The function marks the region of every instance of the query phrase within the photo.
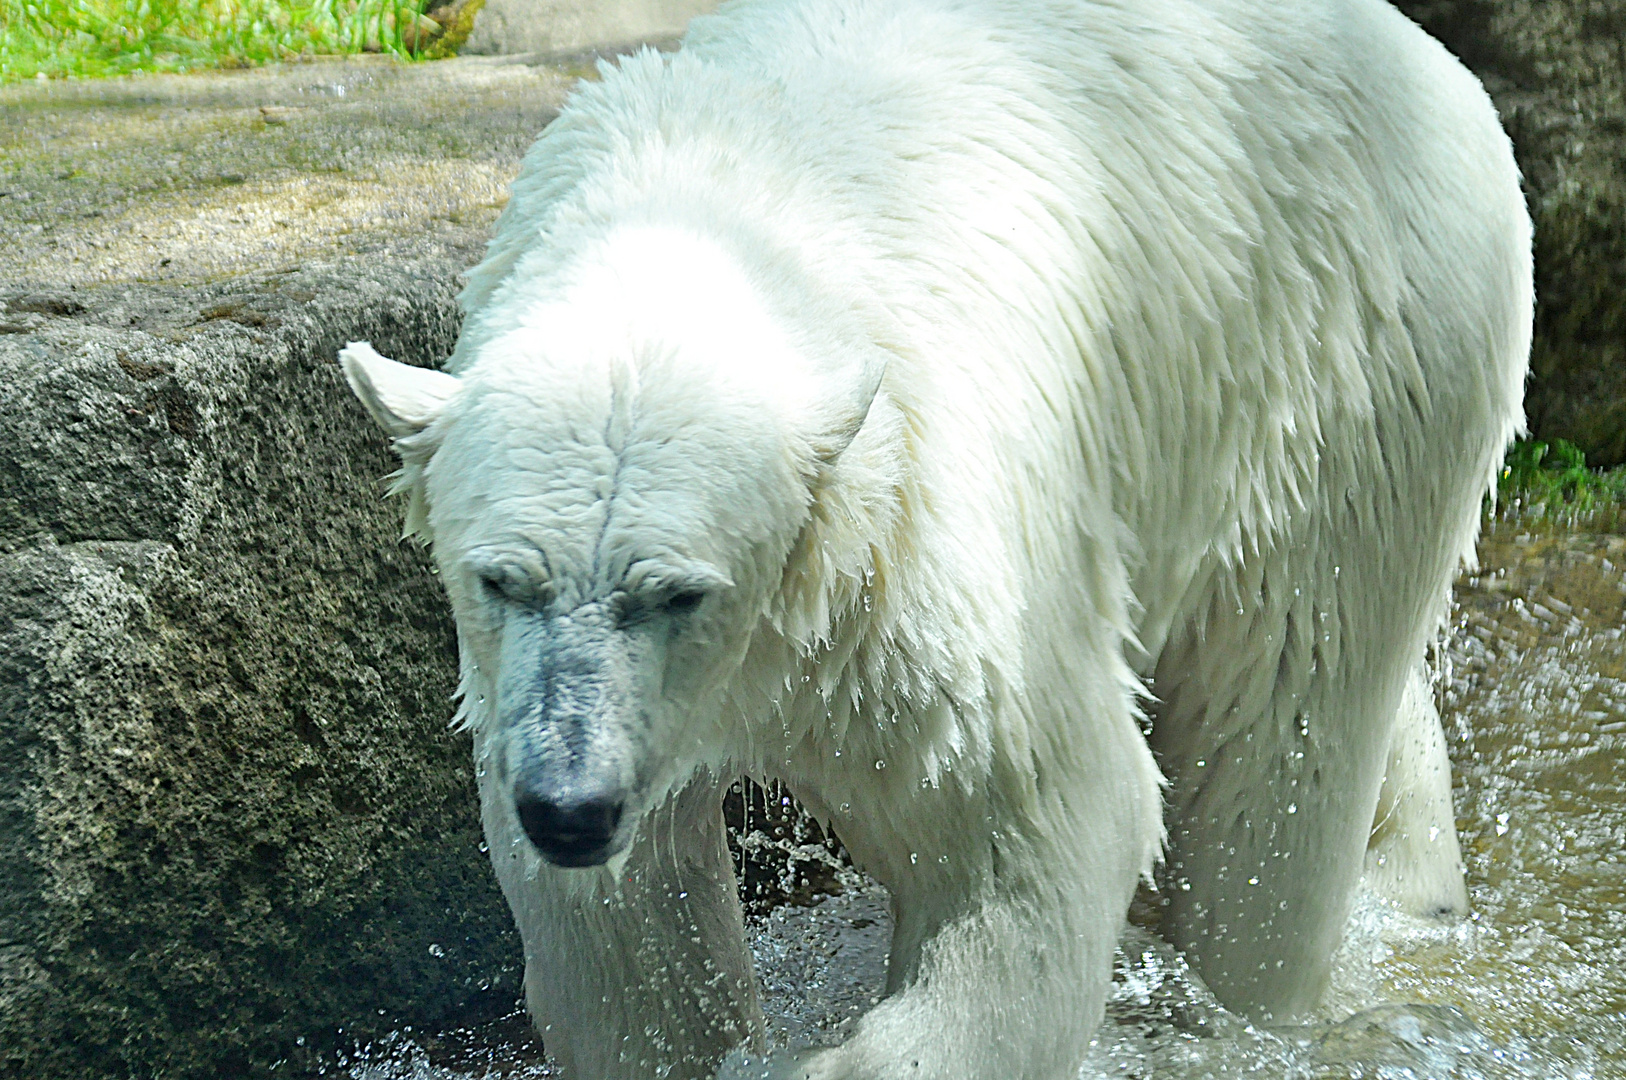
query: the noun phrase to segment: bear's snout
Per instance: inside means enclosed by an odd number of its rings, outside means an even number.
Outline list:
[[[616,835],[625,802],[620,793],[610,791],[549,793],[536,790],[522,782],[516,789],[514,802],[519,821],[526,835],[544,858],[559,867],[585,867],[601,865],[614,853]]]

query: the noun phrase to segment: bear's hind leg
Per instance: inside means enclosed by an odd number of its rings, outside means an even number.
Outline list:
[[[1368,887],[1410,915],[1440,918],[1467,914],[1468,902],[1461,855],[1452,809],[1450,764],[1441,723],[1424,669],[1418,668],[1408,681],[1396,719],[1388,754],[1388,762],[1366,857],[1365,878]]]
[[[1317,1007],[1357,888],[1402,686],[1419,659],[1438,589],[1410,584],[1378,555],[1324,549],[1312,532],[1284,550],[1255,553],[1219,578],[1205,610],[1164,648],[1155,678],[1156,712],[1151,740],[1171,780],[1164,931],[1224,1004],[1263,1021],[1302,1018]]]

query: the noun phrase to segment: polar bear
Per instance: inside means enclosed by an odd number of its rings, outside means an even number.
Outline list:
[[[341,356],[352,387],[400,452],[408,529],[431,543],[460,631],[463,722],[473,731],[486,838],[526,947],[528,1008],[568,1077],[708,1077],[735,1045],[757,1046],[763,1027],[718,811],[721,786],[738,774],[782,779],[895,897],[888,992],[840,1046],[771,1055],[752,1074],[843,1080],[1072,1078],[1100,1017],[1125,908],[1159,858],[1166,931],[1222,1000],[1259,1018],[1290,1019],[1315,1007],[1359,877],[1387,765],[1439,736],[1416,675],[1456,567],[1472,553],[1483,495],[1520,416],[1531,320],[1530,228],[1508,142],[1480,85],[1442,49],[1381,0],[740,0],[694,23],[680,52],[636,54],[581,87],[529,153],[487,253],[462,294],[467,319],[446,373],[402,366],[355,342]],[[1392,846],[1432,872],[1390,871],[1414,903],[1448,910],[1462,901],[1453,835],[1448,859],[1421,841]],[[1390,769],[1390,787],[1423,784],[1419,814],[1439,816],[1440,768]]]

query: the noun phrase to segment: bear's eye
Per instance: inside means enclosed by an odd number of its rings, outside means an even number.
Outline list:
[[[685,591],[673,594],[665,601],[663,606],[669,613],[677,615],[686,615],[692,613],[699,608],[705,597],[704,593],[697,591]]]
[[[629,627],[643,623],[656,616],[684,617],[693,613],[702,605],[706,594],[702,591],[690,589],[673,593],[663,596],[639,597],[622,594],[617,609],[618,619],[621,625]]]
[[[505,580],[495,575],[481,574],[478,578],[481,593],[487,600],[500,601],[507,598]]]
[[[509,603],[540,608],[551,602],[554,594],[550,585],[495,572],[480,572],[477,577],[482,598],[494,603]]]

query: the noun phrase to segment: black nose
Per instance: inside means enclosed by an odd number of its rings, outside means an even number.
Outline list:
[[[612,852],[611,847],[623,810],[623,802],[618,795],[604,793],[547,797],[521,784],[515,795],[516,809],[521,826],[533,844],[548,861],[561,867],[586,867],[603,864]]]

